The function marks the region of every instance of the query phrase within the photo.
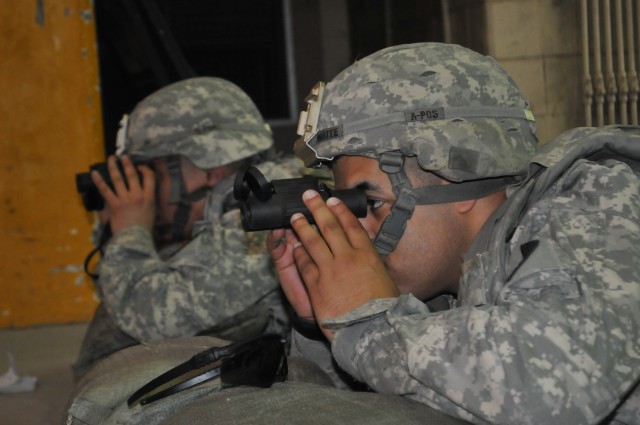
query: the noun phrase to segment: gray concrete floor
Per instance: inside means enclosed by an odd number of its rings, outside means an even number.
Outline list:
[[[19,376],[34,376],[39,380],[35,392],[13,394],[0,394],[0,425],[55,425],[64,424],[66,420],[66,409],[74,384],[70,367],[75,360],[87,326],[86,324],[70,324],[72,325],[48,326],[21,329],[0,329],[0,375],[4,374],[8,367],[7,352],[12,352]]]

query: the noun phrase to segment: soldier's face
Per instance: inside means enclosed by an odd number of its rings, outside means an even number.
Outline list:
[[[413,214],[396,249],[386,257],[385,264],[391,276],[402,293],[410,293],[420,299],[425,300],[444,292],[455,292],[457,288],[462,257],[466,246],[464,227],[450,203],[441,205],[416,206]],[[365,189],[369,202],[369,210],[367,216],[359,220],[373,241],[395,200],[388,175],[379,169],[378,161],[370,158],[355,156],[343,156],[334,161],[333,170],[337,190],[358,187]],[[413,186],[419,185],[409,174]]]

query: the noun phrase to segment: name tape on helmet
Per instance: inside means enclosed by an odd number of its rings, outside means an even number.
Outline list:
[[[343,128],[342,124],[337,126],[331,127],[318,132],[317,135],[317,142],[321,142],[343,136]]]
[[[535,121],[532,112],[528,109],[512,107],[489,107],[479,106],[477,107],[428,107],[366,118],[361,120],[342,124],[317,131],[306,143],[311,144],[318,143],[342,136],[372,129],[395,123],[417,123],[459,118],[483,118],[500,119],[504,118],[517,119],[524,119],[531,122]]]
[[[425,109],[419,110],[405,111],[404,114],[406,122],[417,121],[426,121],[442,119],[444,116],[444,108],[441,107],[437,108]]]

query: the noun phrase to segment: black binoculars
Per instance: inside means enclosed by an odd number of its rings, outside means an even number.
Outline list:
[[[268,182],[262,173],[256,167],[242,167],[236,176],[234,183],[234,198],[240,202],[243,229],[247,232],[291,227],[290,220],[291,216],[296,213],[302,213],[310,223],[315,223],[313,217],[302,201],[302,193],[309,189],[316,190],[325,201],[330,197],[337,197],[358,217],[365,217],[367,213],[367,198],[363,189],[331,190],[317,178],[312,176],[305,176],[297,178],[274,180]]]
[[[89,167],[89,172],[76,174],[76,187],[79,194],[81,195],[83,204],[87,211],[98,211],[104,209],[104,200],[91,178],[91,171],[98,171],[105,183],[113,190],[113,185],[106,161],[99,163],[95,163]],[[122,163],[118,158],[117,163],[120,172],[123,176],[124,174]],[[142,179],[142,174],[138,171],[138,178]]]

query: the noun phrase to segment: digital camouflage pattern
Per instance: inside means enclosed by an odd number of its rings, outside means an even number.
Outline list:
[[[125,130],[123,153],[130,155],[135,161],[144,162],[154,158],[175,155],[185,156],[201,169],[210,169],[231,163],[269,149],[273,143],[270,128],[264,121],[256,106],[244,91],[234,84],[224,79],[213,77],[196,77],[174,83],[160,89],[141,101],[130,115]]]
[[[533,116],[526,101],[514,81],[493,59],[456,45],[435,43],[418,43],[387,48],[356,62],[327,84],[323,92],[317,126],[312,117],[308,119],[307,127],[317,131],[307,141],[307,145],[315,152],[314,157],[329,160],[338,155],[357,155],[378,158],[382,152],[398,150],[408,156],[416,156],[421,167],[454,182],[490,177],[524,175],[528,161],[537,146]],[[303,157],[309,154],[297,143],[296,149]],[[312,97],[308,108],[317,108]]]
[[[530,176],[520,185],[510,188],[508,199],[487,224],[464,259],[457,307],[433,314],[424,303],[410,295],[373,301],[343,317],[327,322],[337,330],[331,351],[343,369],[379,392],[402,395],[475,423],[536,424],[640,424],[640,177],[640,127],[578,128],[543,146],[530,162]]]
[[[298,130],[316,158],[325,162],[343,154],[380,158],[383,152],[394,151],[417,157],[422,168],[455,182],[491,177],[518,176],[525,180],[507,189],[508,199],[487,222],[464,259],[457,302],[452,309],[436,312],[411,295],[373,301],[344,316],[324,323],[337,331],[330,350],[340,367],[378,392],[405,396],[474,423],[537,424],[640,424],[640,178],[640,128],[577,129],[538,149],[532,115],[516,86],[495,61],[458,46],[428,43],[391,47],[356,62],[324,87],[314,87]],[[307,159],[303,144],[297,142],[296,151]],[[315,352],[301,346],[299,352]]]
[[[102,301],[87,331],[74,371],[77,379],[104,357],[127,346],[154,339],[205,333],[232,340],[245,339],[265,331],[287,329],[287,319],[270,261],[265,252],[263,234],[243,235],[238,212],[230,211],[232,176],[212,191],[199,193],[208,196],[204,220],[194,226],[193,239],[182,247],[182,242],[155,248],[151,234],[139,227],[128,228],[110,240],[106,254],[98,265],[99,278],[95,283]],[[181,81],[162,88],[139,102],[128,119],[122,120],[117,142],[117,155],[128,154],[138,163],[158,157],[185,157],[202,169],[210,169],[240,160],[256,161],[255,155],[271,148],[273,143],[270,131],[253,102],[240,88],[228,81],[212,77],[199,77]],[[266,171],[282,179],[301,175],[301,165],[298,160],[286,159],[277,164],[263,163]],[[180,172],[171,173],[172,202],[177,200],[184,213],[195,198],[180,198],[185,186]],[[96,234],[102,236],[103,229],[97,229]]]
[[[100,264],[100,277],[97,283],[109,313],[123,331],[141,341],[192,335],[203,332],[230,339],[239,339],[268,331],[282,331],[287,329],[288,321],[270,255],[266,251],[265,232],[244,233],[238,209],[224,210],[233,199],[232,190],[234,176],[230,176],[208,194],[205,218],[194,226],[193,239],[170,258],[163,260],[154,247],[152,235],[143,228],[134,226],[118,233],[110,240]],[[294,157],[276,162],[266,162],[256,165],[269,180],[297,177],[302,174],[302,163]]]

